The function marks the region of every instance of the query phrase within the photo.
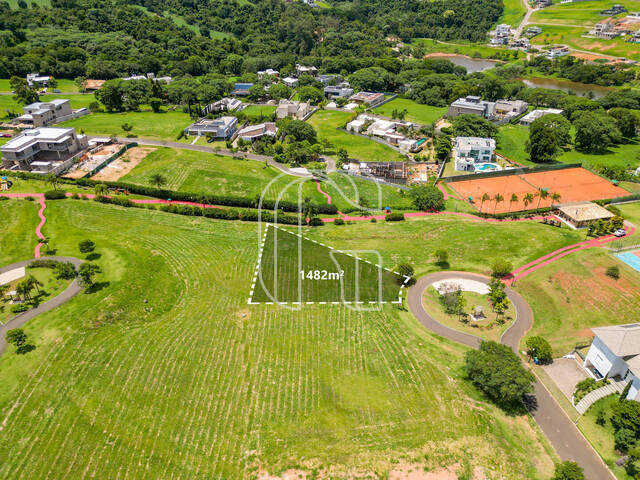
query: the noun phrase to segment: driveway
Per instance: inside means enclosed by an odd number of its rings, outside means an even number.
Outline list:
[[[562,460],[574,461],[582,467],[588,480],[615,480],[615,477],[596,452],[540,381],[535,381],[534,391],[528,400],[529,411],[532,416]],[[484,276],[470,273],[445,271],[431,274],[422,277],[410,288],[407,298],[409,309],[419,322],[428,329],[443,337],[474,348],[478,347],[481,341],[478,337],[451,329],[441,324],[428,314],[424,308],[422,301],[425,289],[434,282],[453,277],[480,281],[488,284],[489,278]],[[502,334],[501,343],[510,347],[517,353],[520,341],[533,324],[533,313],[524,299],[508,286],[505,291],[516,311],[516,319],[514,324]]]
[[[553,361],[553,363],[542,367],[566,397],[570,400],[575,390],[577,383],[587,378],[590,378],[586,371],[581,366],[576,359],[560,358]]]

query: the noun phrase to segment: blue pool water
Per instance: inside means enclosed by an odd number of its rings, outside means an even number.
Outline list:
[[[426,143],[426,138],[423,138],[419,140],[416,144],[418,146],[422,145],[425,141]]]
[[[623,252],[625,253],[620,253],[616,255],[619,258],[624,262],[636,270],[640,272],[640,258],[633,252]]]
[[[497,164],[489,163],[482,163],[484,164],[479,164],[475,165],[475,169],[480,171],[491,170],[496,170],[498,166]]]

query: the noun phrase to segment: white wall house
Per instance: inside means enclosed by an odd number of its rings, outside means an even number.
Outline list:
[[[632,383],[626,399],[640,401],[640,323],[622,325],[594,328],[592,329],[595,337],[584,361],[583,367],[596,379],[619,376],[624,380]]]

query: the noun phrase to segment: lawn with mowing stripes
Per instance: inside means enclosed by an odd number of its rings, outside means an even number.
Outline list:
[[[333,173],[329,175],[329,181],[322,182],[322,189],[332,197],[332,203],[336,205],[339,211],[345,210],[348,208],[358,208],[359,206],[378,210],[390,206],[394,209],[415,209],[411,199],[407,191],[397,188],[371,181],[339,173]]]
[[[37,213],[40,207],[39,202],[23,199],[3,199],[0,202],[0,266],[32,258],[34,249],[38,242],[35,232],[35,229],[39,222]]]
[[[401,111],[406,110],[405,120],[421,124],[430,124],[435,122],[447,112],[447,108],[443,107],[435,107],[427,105],[423,105],[409,99],[397,98],[385,104],[372,110],[374,114],[382,115],[391,117],[393,110]]]
[[[80,256],[78,241],[93,239],[103,272],[97,278],[101,288],[93,294],[80,294],[63,305],[30,321],[25,327],[37,350],[18,357],[10,347],[0,360],[0,458],[0,477],[21,480],[36,478],[172,478],[176,480],[253,477],[259,468],[275,474],[290,466],[330,467],[346,478],[355,470],[386,475],[399,459],[411,459],[420,471],[466,461],[500,479],[541,479],[550,477],[554,463],[547,443],[528,418],[508,416],[485,401],[461,375],[463,348],[429,334],[406,312],[388,305],[378,312],[355,312],[343,306],[312,305],[298,312],[267,305],[247,306],[247,287],[253,275],[258,251],[257,224],[219,221],[75,200],[48,202],[45,235],[50,236],[58,255]],[[468,248],[469,243],[452,235],[457,229],[428,228],[427,221],[415,224],[403,250],[393,241],[384,241],[385,258],[408,255],[410,242],[417,246],[416,261],[427,262],[422,251],[446,241]],[[474,237],[473,248],[499,236],[506,249],[519,252],[536,244],[534,232],[548,232],[539,225],[529,224],[514,236],[500,237],[498,230]],[[348,248],[349,238],[359,235],[370,241],[372,235],[401,230],[368,223],[360,228],[322,227],[313,233],[328,235],[339,231],[344,239],[335,246]]]
[[[377,308],[383,303],[398,302],[401,294],[399,285],[404,285],[409,278],[403,277],[365,259],[357,252],[335,250],[331,247],[305,238],[296,232],[272,226],[267,226],[256,273],[256,284],[250,301],[258,303],[267,302],[305,303],[310,302],[336,302],[354,305],[358,308]]]

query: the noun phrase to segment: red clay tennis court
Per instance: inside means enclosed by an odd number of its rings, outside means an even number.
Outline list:
[[[560,203],[606,199],[627,196],[629,192],[615,185],[609,181],[581,167],[568,168],[534,172],[525,172],[514,175],[506,175],[456,181],[451,181],[447,184],[467,200],[471,197],[476,208],[486,213],[502,213],[512,211],[530,210],[549,206]],[[546,189],[549,195],[545,200],[536,195],[542,189]],[[533,200],[525,206],[524,197],[529,193],[535,196]],[[505,200],[496,204],[494,200],[495,194],[501,194]],[[560,194],[560,199],[554,202],[550,196],[554,193]],[[485,193],[491,198],[483,203],[481,199]],[[513,194],[517,195],[517,201],[510,202]]]

